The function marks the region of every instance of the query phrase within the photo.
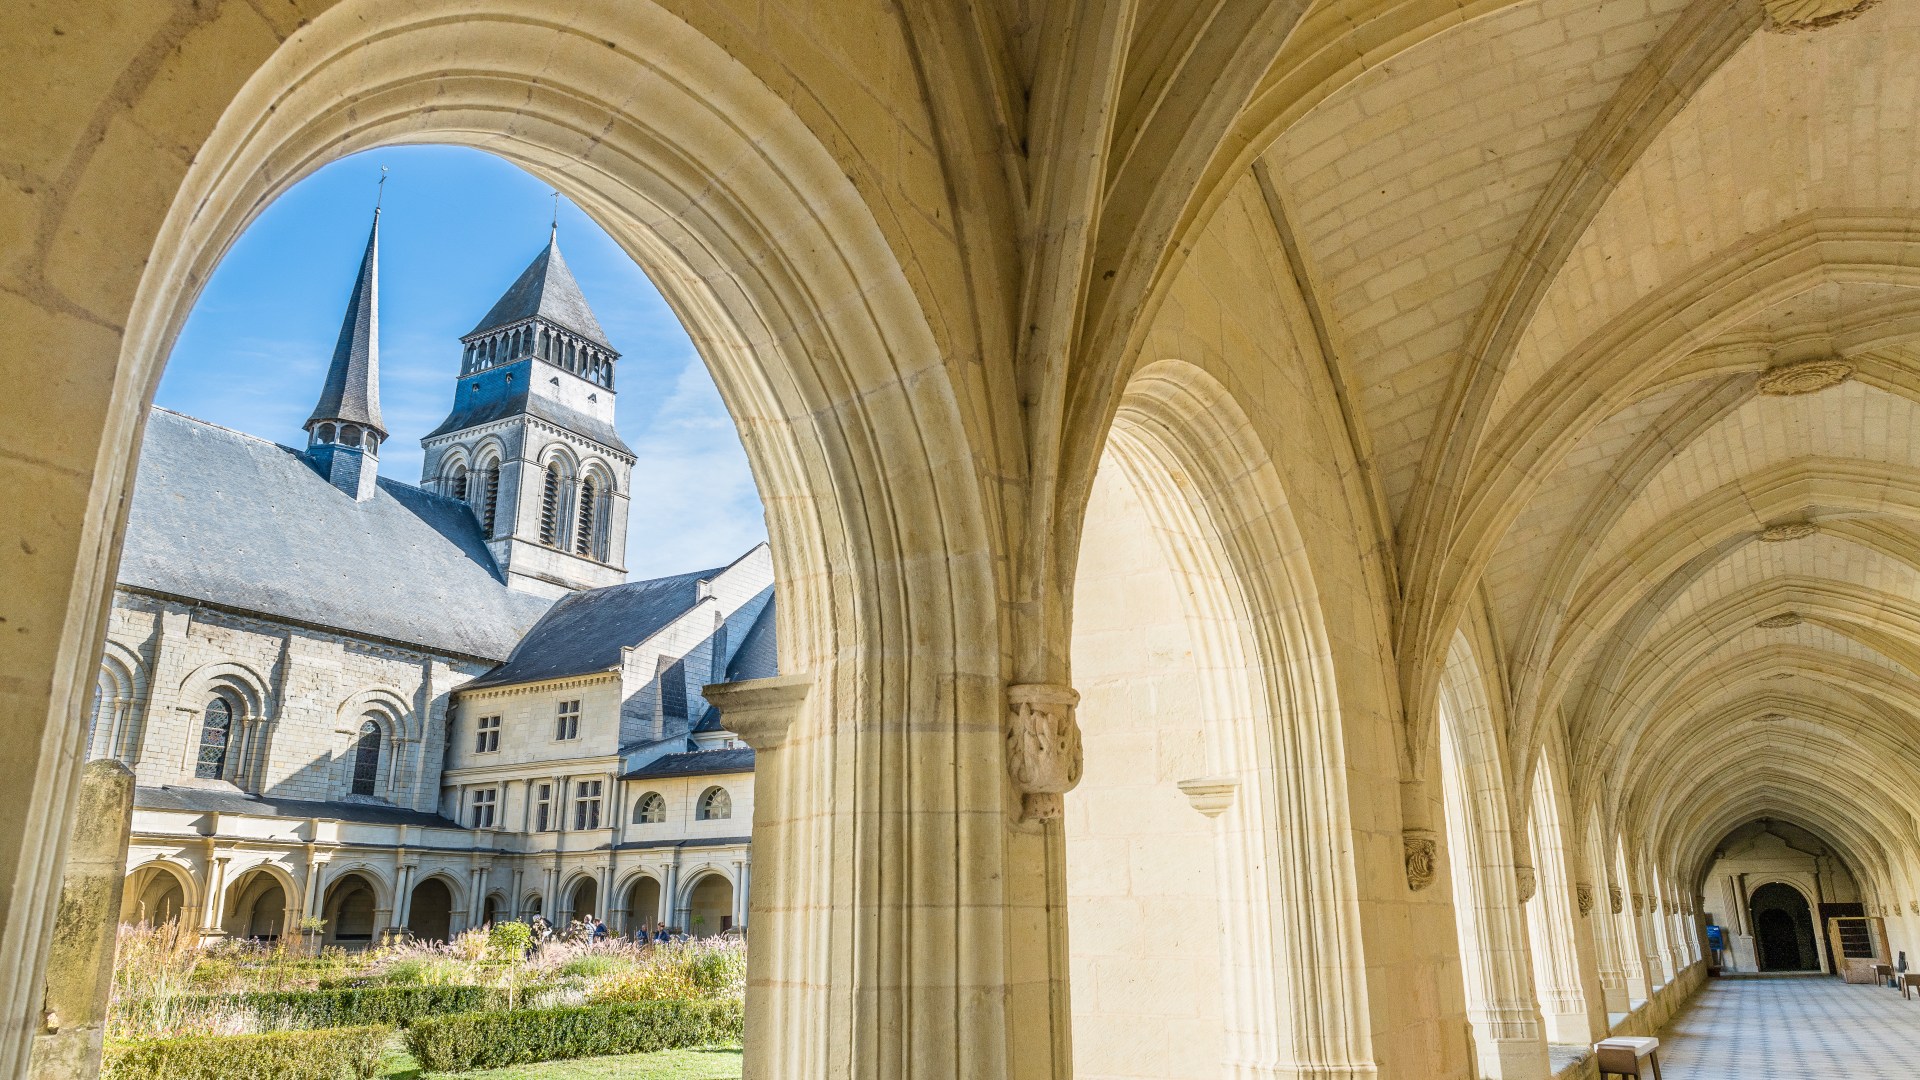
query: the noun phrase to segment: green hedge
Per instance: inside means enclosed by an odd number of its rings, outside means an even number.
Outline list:
[[[254,992],[233,994],[176,996],[163,1004],[171,1015],[193,1015],[226,1007],[244,1008],[258,1017],[263,1027],[275,1029],[310,1029],[385,1024],[403,1028],[425,1017],[510,1007],[509,991],[501,988],[469,986],[380,986],[310,991]],[[119,1031],[138,1030],[161,1005],[145,1000],[119,1003],[114,1024]]]
[[[207,1036],[106,1043],[102,1080],[364,1080],[377,1074],[382,1050],[393,1031],[384,1025],[352,1028],[236,1036]]]
[[[419,1021],[405,1034],[410,1051],[429,1072],[457,1072],[557,1059],[622,1054],[735,1043],[742,1035],[742,1007],[738,1001],[657,1001],[564,1008],[463,1014]]]

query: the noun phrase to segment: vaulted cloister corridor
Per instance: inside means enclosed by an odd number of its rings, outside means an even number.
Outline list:
[[[1709,981],[1690,1005],[1659,1033],[1663,1073],[1670,1080],[1765,1080],[1776,1077],[1864,1080],[1906,1080],[1920,1072],[1920,1000],[1904,1000],[1899,992],[1880,986],[1853,984],[1828,976],[1768,976]]]
[[[1565,1048],[1668,1023],[1717,967],[1739,973],[1920,956],[1920,155],[1920,2],[1905,0],[583,0],[78,0],[0,5],[0,210],[0,317],[17,347],[0,361],[0,792],[0,993],[0,1080],[85,1030],[52,1031],[47,983],[113,923],[65,913],[77,852],[113,863],[113,836],[80,828],[87,703],[148,695],[156,678],[102,648],[147,405],[180,324],[224,251],[288,187],[341,155],[407,143],[483,148],[549,182],[647,269],[707,364],[750,459],[773,551],[781,677],[714,688],[727,722],[756,753],[744,1072],[756,1080],[1216,1080],[1547,1080]],[[1864,1069],[1898,1058],[1920,1005],[1830,982],[1714,984],[1676,1029],[1669,1077],[1735,1075],[1766,1040],[1859,1041]],[[198,883],[147,878],[130,905],[207,907]]]

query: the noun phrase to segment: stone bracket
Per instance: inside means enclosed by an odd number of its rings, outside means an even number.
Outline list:
[[[720,711],[723,725],[756,752],[771,751],[784,744],[791,725],[813,684],[812,676],[803,674],[707,685],[702,688],[702,696]]]
[[[1187,798],[1195,810],[1210,818],[1216,818],[1232,806],[1240,782],[1234,777],[1216,776],[1197,778],[1181,781],[1176,785]]]

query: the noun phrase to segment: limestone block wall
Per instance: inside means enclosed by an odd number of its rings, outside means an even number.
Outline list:
[[[488,665],[230,613],[181,601],[122,590],[116,593],[107,633],[120,662],[137,666],[144,690],[126,719],[140,734],[130,760],[142,785],[192,784],[208,696],[221,691],[240,707],[229,745],[230,773],[243,790],[277,797],[323,802],[350,796],[353,754],[363,720],[373,715],[383,734],[376,797],[399,806],[430,811],[437,803],[451,689],[484,670]],[[97,731],[89,743],[99,754],[110,748]],[[112,712],[99,709],[94,723],[112,721]]]

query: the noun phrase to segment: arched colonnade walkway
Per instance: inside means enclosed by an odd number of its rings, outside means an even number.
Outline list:
[[[1920,833],[1910,812],[1920,621],[1909,600],[1920,560],[1913,224],[1920,200],[1909,65],[1920,35],[1911,6],[1828,0],[1725,0],[1228,3],[1177,19],[1153,5],[749,3],[305,2],[134,7],[80,28],[51,8],[9,11],[0,38],[32,119],[5,136],[8,233],[0,296],[16,349],[0,426],[0,499],[22,509],[1,552],[0,701],[17,736],[0,742],[0,786],[31,794],[0,815],[1,1074],[19,1075],[33,1034],[130,468],[161,363],[210,269],[264,204],[330,159],[394,142],[451,142],[499,153],[575,200],[647,268],[701,350],[745,443],[774,539],[783,677],[715,692],[732,728],[757,750],[753,880],[540,881],[495,911],[655,910],[720,924],[750,911],[749,1075],[920,1080],[1086,1076],[1539,1077],[1598,1034],[1655,1028],[1760,925],[1756,889],[1805,877],[1810,916],[1843,904],[1893,951],[1920,946]],[[128,881],[124,910],[256,932],[288,925],[292,880],[251,872],[211,890],[156,864]],[[453,877],[394,882],[342,866],[318,897],[338,934],[388,921],[450,934],[474,902]]]

